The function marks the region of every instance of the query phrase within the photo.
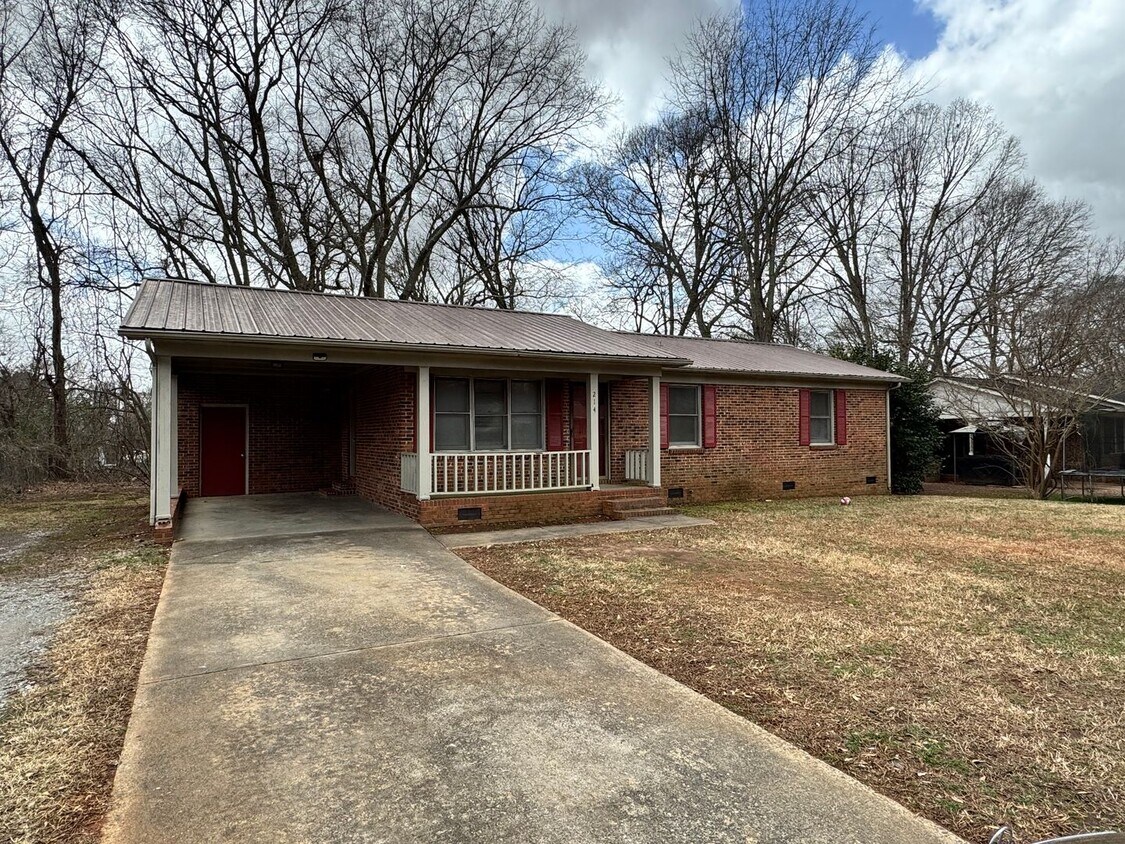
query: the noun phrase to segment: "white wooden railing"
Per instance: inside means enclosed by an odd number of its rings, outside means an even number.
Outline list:
[[[440,452],[431,455],[431,487],[433,495],[484,494],[523,491],[530,492],[591,487],[590,464],[590,452],[586,450],[573,451],[513,452]]]
[[[400,454],[400,489],[405,492],[412,494],[417,495],[419,478],[418,469],[418,457],[417,453],[410,452]]]
[[[650,479],[649,464],[649,450],[626,450],[625,455],[625,481],[639,481],[648,483]]]

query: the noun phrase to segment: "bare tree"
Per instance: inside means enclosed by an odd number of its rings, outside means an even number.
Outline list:
[[[619,139],[603,161],[580,165],[574,172],[575,189],[586,215],[602,232],[610,259],[604,268],[612,285],[625,294],[641,322],[659,333],[710,335],[724,313],[726,289],[735,273],[738,256],[728,233],[721,195],[725,184],[708,123],[697,114],[667,116],[658,123],[633,130]]]
[[[704,21],[691,35],[686,49],[672,67],[677,106],[684,111],[707,114],[724,176],[722,195],[729,233],[738,251],[741,271],[731,277],[730,308],[747,322],[751,336],[764,341],[778,339],[790,309],[798,308],[817,293],[810,284],[824,255],[824,246],[807,211],[807,193],[814,189],[825,167],[846,151],[876,86],[888,84],[885,76],[871,72],[879,55],[866,20],[851,4],[837,0],[802,0],[796,3],[765,0],[748,4],[741,12]]]
[[[64,345],[64,297],[67,286],[80,281],[84,257],[74,228],[76,209],[83,200],[84,189],[75,173],[63,139],[75,122],[79,104],[101,60],[104,41],[88,5],[61,0],[42,0],[29,4],[9,2],[0,7],[0,152],[5,180],[13,184],[18,203],[18,213],[31,247],[26,276],[47,299],[43,335],[37,334],[37,360],[42,363],[44,380],[50,391],[52,408],[50,474],[56,478],[69,475],[68,387],[67,360]]]
[[[464,295],[431,288],[446,275],[458,286],[466,280],[464,272],[444,272],[436,264],[452,256],[477,263],[477,279],[500,285],[493,267],[481,275],[480,258],[515,260],[518,252],[531,253],[555,232],[542,215],[556,158],[574,146],[576,134],[599,116],[605,98],[581,76],[583,59],[570,30],[547,24],[529,0],[412,0],[399,4],[376,4],[359,1],[331,42],[332,55],[325,55],[300,109],[302,139],[353,259],[359,290],[366,295],[426,298]],[[315,104],[309,99],[317,88],[323,93]]]
[[[915,358],[931,372],[941,372],[950,340],[949,326],[942,318],[965,297],[965,278],[955,271],[962,243],[959,229],[997,185],[1010,178],[1023,163],[1017,141],[1007,134],[988,109],[961,99],[944,108],[928,103],[909,107],[891,127],[888,158],[890,232],[886,247],[889,281],[895,301],[890,337],[901,364]]]

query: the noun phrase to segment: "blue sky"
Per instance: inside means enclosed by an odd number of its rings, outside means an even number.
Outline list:
[[[925,57],[937,46],[939,32],[939,25],[930,10],[921,8],[909,0],[859,0],[856,8],[868,15],[876,29],[877,37],[885,43],[890,43],[910,59],[915,60]]]

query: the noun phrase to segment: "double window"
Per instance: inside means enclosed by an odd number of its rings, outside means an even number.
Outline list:
[[[812,445],[830,445],[835,443],[835,436],[834,425],[835,421],[834,392],[830,390],[810,390],[809,395],[809,440]]]
[[[671,447],[698,447],[701,443],[701,414],[700,387],[693,385],[669,385],[667,393],[668,397],[668,442]]]
[[[542,381],[500,379],[434,378],[434,451],[469,451],[538,450],[543,447],[543,416]]]

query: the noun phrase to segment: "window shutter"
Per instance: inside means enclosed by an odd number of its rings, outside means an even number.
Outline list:
[[[668,408],[668,386],[665,384],[660,384],[660,446],[663,450],[669,447],[669,431]]]
[[[578,382],[571,384],[571,432],[572,448],[576,450],[585,450],[589,447],[588,436],[588,420],[586,390],[588,385]]]
[[[546,384],[546,404],[547,450],[554,451],[564,450],[563,429],[564,416],[563,412],[564,400],[563,391],[564,383],[556,380],[548,380]]]
[[[703,385],[702,390],[702,423],[703,431],[702,438],[704,448],[714,448],[717,444],[716,389],[716,385]]]
[[[839,389],[835,391],[835,441],[837,445],[847,445],[847,407],[846,390]]]
[[[803,446],[807,446],[811,444],[810,427],[810,390],[802,388],[799,392],[799,445]]]

